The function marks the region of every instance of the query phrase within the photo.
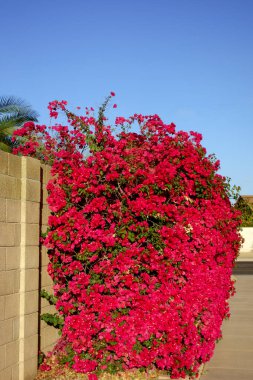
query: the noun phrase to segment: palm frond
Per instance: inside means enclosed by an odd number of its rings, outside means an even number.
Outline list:
[[[21,126],[28,121],[38,122],[38,113],[32,109],[30,105],[26,104],[22,99],[11,96],[8,97],[4,97],[0,97],[0,149],[7,151],[10,151],[13,146],[13,143],[11,137],[15,129]]]
[[[21,99],[12,96],[8,97],[0,97],[0,116],[6,114],[16,114],[25,115],[30,119],[28,120],[37,121],[38,115],[38,113],[31,108],[31,106]]]
[[[37,119],[30,117],[31,115],[24,114],[20,114],[16,113],[17,114],[11,114],[13,115],[8,114],[0,118],[0,132],[7,129],[12,128],[20,127],[24,122],[29,121],[36,121]]]

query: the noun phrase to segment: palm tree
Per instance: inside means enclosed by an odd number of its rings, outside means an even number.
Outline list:
[[[21,99],[11,96],[9,97],[0,97],[0,149],[9,152],[11,151],[14,145],[12,141],[12,135],[15,129],[23,125],[24,122],[29,121],[33,121],[37,122],[38,114],[28,105]]]

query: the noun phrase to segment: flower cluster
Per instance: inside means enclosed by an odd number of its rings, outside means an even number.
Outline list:
[[[50,102],[50,114],[56,118],[59,109],[66,113],[70,127],[59,125],[52,127],[57,136],[53,139],[44,127],[27,124],[16,133],[27,141],[17,148],[17,152],[37,156],[52,164],[52,179],[48,185],[49,196],[48,201],[51,210],[48,233],[43,243],[47,246],[50,261],[48,271],[54,282],[54,294],[57,298],[56,308],[64,318],[61,342],[61,358],[78,372],[88,373],[113,372],[136,368],[166,370],[172,378],[192,376],[198,372],[198,367],[212,356],[216,341],[221,337],[221,326],[223,319],[229,315],[228,298],[234,291],[231,275],[232,267],[240,246],[240,236],[238,232],[240,221],[239,213],[230,206],[225,178],[217,174],[219,163],[208,156],[201,144],[201,135],[194,132],[177,132],[174,124],[166,124],[156,115],[151,116],[135,115],[128,118],[118,117],[115,124],[122,126],[122,131],[116,138],[106,124],[102,106],[98,118],[89,116],[76,116],[68,111],[66,102]],[[139,123],[140,133],[125,132],[134,123]]]

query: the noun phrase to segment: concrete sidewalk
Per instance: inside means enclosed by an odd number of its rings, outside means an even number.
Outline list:
[[[230,320],[223,322],[223,339],[217,344],[214,355],[210,362],[206,365],[200,380],[253,380],[253,275],[236,275],[236,294],[232,299],[230,303],[231,309],[231,315]]]

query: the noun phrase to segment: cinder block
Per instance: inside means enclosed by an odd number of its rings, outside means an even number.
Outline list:
[[[6,368],[2,371],[0,371],[0,380],[12,380],[12,369],[13,368],[10,367]]]
[[[42,189],[42,193],[43,197],[42,198],[43,204],[47,205],[47,199],[49,195],[47,189],[47,188],[45,184],[43,184]]]
[[[50,215],[50,211],[48,205],[43,204],[41,212],[42,214],[42,219],[41,217],[42,223],[42,224],[47,225],[48,223],[48,219]]]
[[[13,292],[13,276],[9,276],[9,273],[12,271],[4,271],[0,272],[0,295],[5,295],[12,294]]]
[[[16,341],[8,343],[6,346],[6,367],[8,367],[17,363],[18,363],[19,359],[19,342],[17,339]]]
[[[7,343],[11,342],[13,337],[12,330],[12,320],[10,319],[8,320],[0,321],[0,339],[1,345],[7,344]]]
[[[43,234],[47,233],[48,227],[48,225],[44,224],[42,224],[41,227],[41,233]]]
[[[50,276],[49,275],[46,270],[43,270],[41,273],[41,285],[43,289],[44,287],[52,285],[52,280]]]
[[[40,183],[41,182],[30,179],[26,179],[25,181],[24,179],[22,183],[25,187],[26,185],[26,199],[27,201],[36,202],[40,202],[41,193],[40,184]]]
[[[19,178],[21,177],[21,157],[13,155],[14,154],[9,154],[9,158],[8,173],[9,175],[14,177]]]
[[[25,314],[30,314],[38,311],[39,303],[39,294],[38,290],[36,290],[34,291],[26,292],[25,299]]]
[[[26,177],[29,179],[40,181],[40,165],[41,167],[40,161],[31,157],[26,157],[22,159],[25,159],[26,161]]]
[[[25,338],[24,343],[24,357],[25,361],[33,358],[36,356],[37,358],[38,350],[38,334],[36,334]]]
[[[6,199],[2,198],[0,198],[0,222],[5,222],[6,220]]]
[[[0,320],[4,320],[4,312],[5,300],[5,296],[0,296]],[[1,341],[0,343],[1,345]]]
[[[43,175],[42,174],[43,184],[45,184],[46,185],[51,177],[51,172],[50,174],[51,168],[51,167],[47,165],[43,164],[42,163],[41,167]]]
[[[16,246],[20,246],[21,240],[21,227],[20,223],[13,223],[14,225],[15,234],[14,239],[14,245]]]
[[[47,248],[43,246],[41,248],[41,266],[43,267],[48,265],[49,261],[48,255],[47,252]]]
[[[52,326],[47,326],[46,328],[41,331],[42,336],[41,337],[41,342],[43,343],[43,347],[54,346],[59,338],[58,329],[56,329]],[[43,348],[42,349],[43,351]]]
[[[3,174],[0,174],[0,197],[5,199],[6,197],[6,178],[7,176]],[[1,163],[1,159],[0,161]]]
[[[1,222],[0,225],[0,246],[4,247],[13,246],[15,245],[15,224],[5,223]]]
[[[29,269],[38,269],[39,265],[39,247],[37,246],[26,246],[25,249],[25,268]]]
[[[39,289],[38,288],[39,282],[39,270],[37,269],[27,269],[26,272],[25,287],[25,291],[28,292]]]
[[[15,199],[20,199],[21,193],[21,180],[17,178],[1,174],[0,175],[0,195],[2,198]]]
[[[18,316],[19,314],[19,294],[17,293],[13,293],[15,294],[7,295],[5,297],[5,319],[7,319]]]
[[[46,336],[45,330],[51,326],[45,325],[47,324],[43,321],[42,320],[41,327],[40,338],[41,350],[45,353],[46,353],[45,348],[45,347],[49,347],[46,344],[45,338]]]
[[[15,225],[9,223],[9,224],[1,222],[0,225],[0,245],[1,247],[14,246],[15,244]]]
[[[43,351],[46,355],[48,352],[52,352],[54,347],[56,343],[53,344],[45,347],[43,347]]]
[[[12,340],[14,341],[18,339],[19,339],[19,335],[20,329],[19,331],[20,322],[20,318],[19,316],[17,317],[12,319],[12,330],[13,338]]]
[[[46,286],[41,289],[43,289],[52,294],[53,294],[53,285],[54,285],[52,280],[51,284]]]
[[[39,229],[39,225],[37,224],[27,224],[26,227],[26,246],[39,246],[40,233]]]
[[[35,378],[37,373],[38,358],[37,355],[29,359],[24,362],[24,380],[30,380]]]
[[[24,336],[27,337],[32,336],[38,333],[38,322],[39,324],[38,316],[38,312],[35,313],[24,315],[24,327],[25,325],[24,332]]]
[[[14,180],[14,186],[11,191],[9,196],[8,197],[8,198],[15,199],[20,199],[21,197],[21,180],[17,178],[13,178]],[[9,178],[11,178],[10,176]]]
[[[9,271],[4,271],[0,272],[0,295],[8,295],[13,293],[17,293],[19,290],[19,270],[11,270]]]
[[[2,346],[0,346],[0,371],[4,369],[6,366],[6,346],[4,345]]]
[[[20,265],[20,247],[7,247],[6,250],[6,270],[19,269]]]
[[[44,313],[45,313],[44,309],[48,306],[48,301],[44,298],[41,297],[41,312]],[[50,294],[53,294],[51,293],[53,292],[49,291]],[[45,289],[44,287],[43,289]]]
[[[41,314],[48,313],[53,314],[57,311],[56,310],[54,305],[50,305],[45,299],[46,303],[42,308],[41,306]],[[49,326],[43,321],[41,321],[41,327],[44,328]]]
[[[9,154],[1,150],[0,151],[0,173],[4,174],[8,174],[8,160]]]
[[[40,204],[36,202],[32,202],[28,201],[26,203],[26,223],[31,224],[39,224],[40,222]]]
[[[11,154],[9,154],[8,161],[8,175],[13,177],[20,178],[21,176],[21,157]]]
[[[21,209],[21,204],[20,200],[11,199],[13,200],[7,199],[7,205],[6,210],[7,208],[6,217],[7,222],[14,223],[20,223]]]
[[[47,302],[46,306],[44,306],[41,310],[42,313],[55,313],[56,311],[55,305],[52,305]],[[49,293],[52,294],[51,290]]]
[[[15,364],[17,365],[12,366],[12,380],[20,380],[19,377],[19,364]]]
[[[0,247],[0,271],[4,271],[6,268],[6,248],[2,247]]]
[[[20,270],[12,270],[14,271],[10,271],[8,272],[12,274],[13,288],[13,292],[16,293],[20,291]]]

